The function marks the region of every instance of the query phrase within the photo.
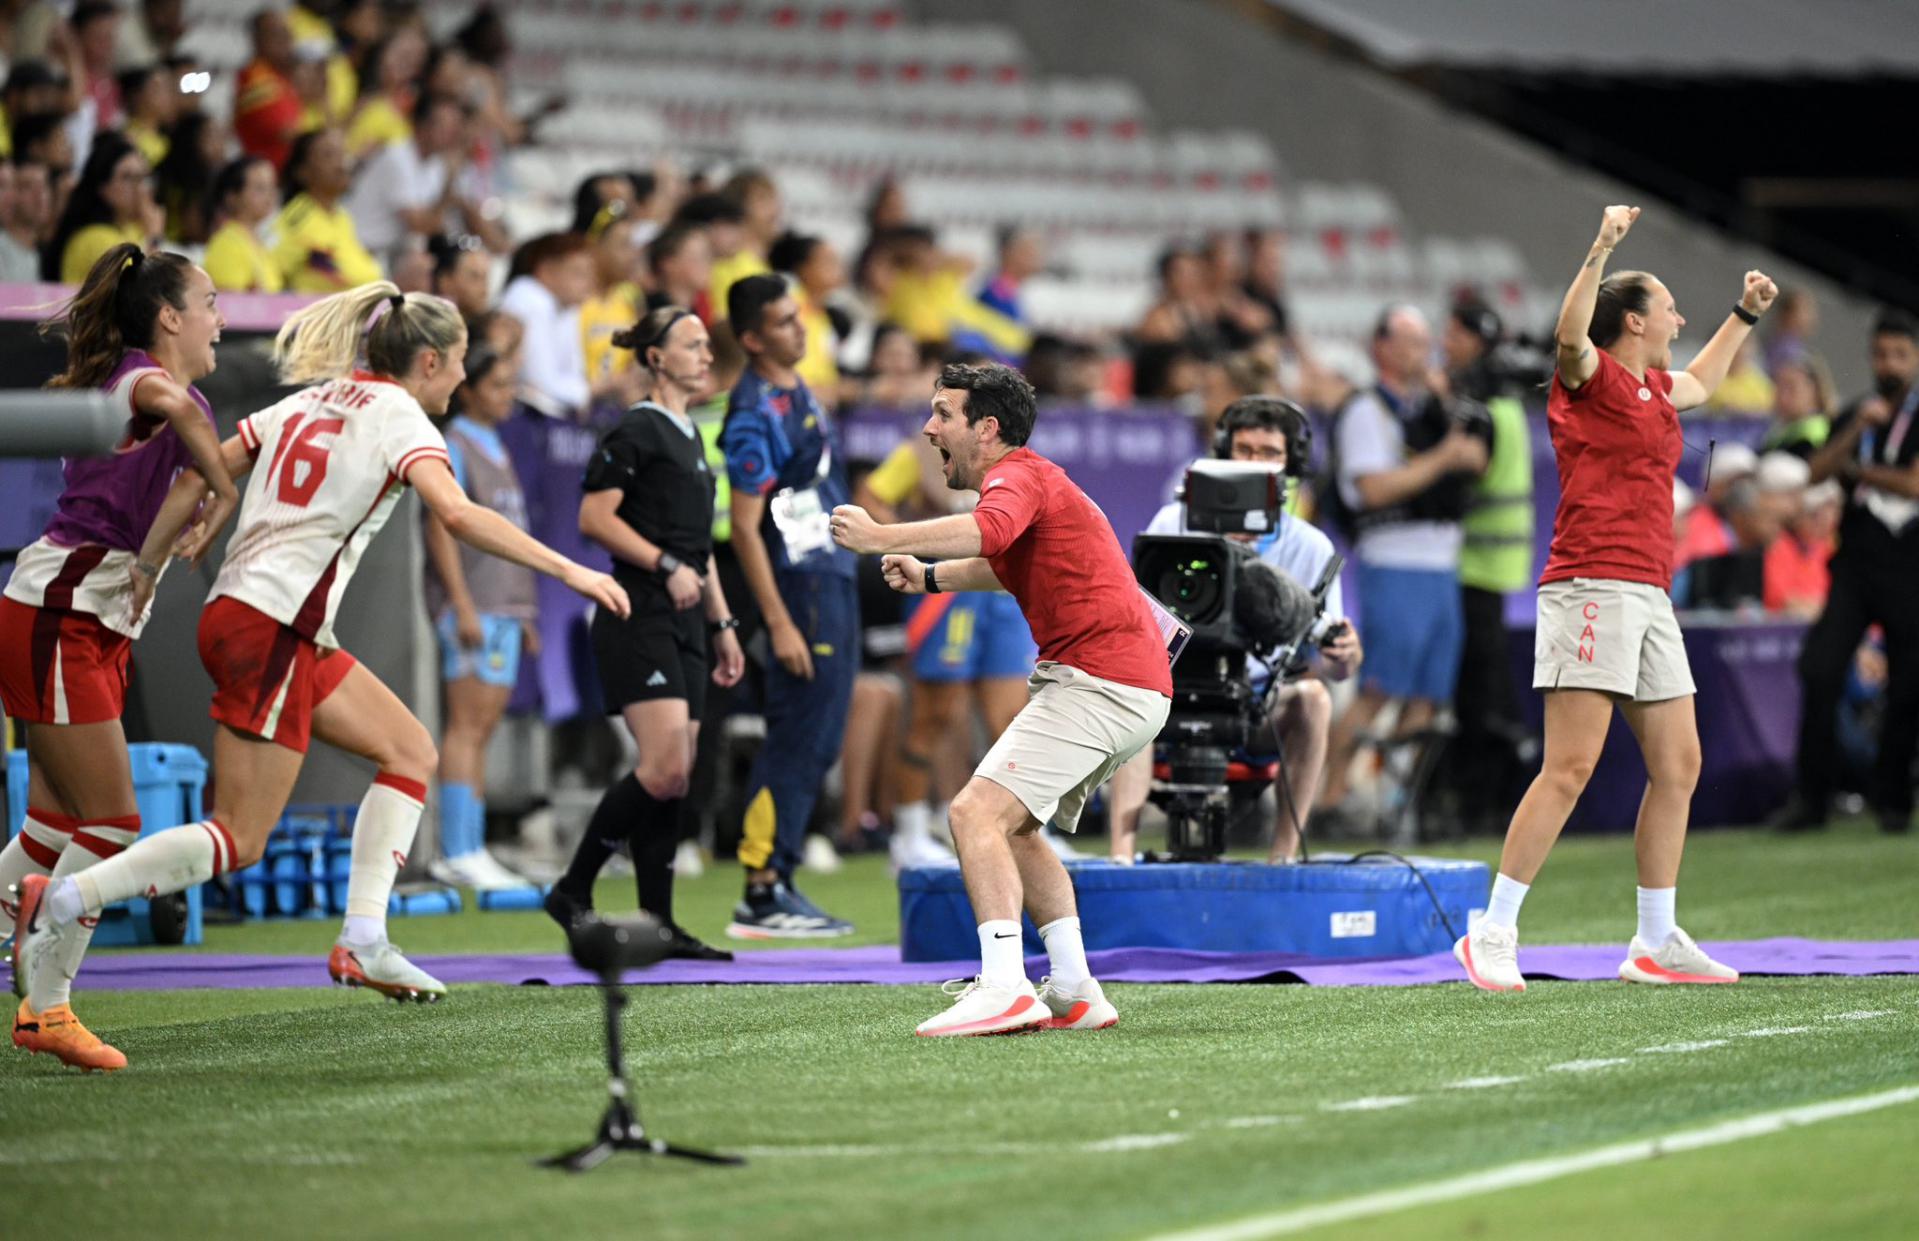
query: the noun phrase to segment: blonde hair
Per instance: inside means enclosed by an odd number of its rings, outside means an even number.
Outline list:
[[[421,349],[446,354],[467,334],[464,321],[452,303],[435,295],[418,292],[402,295],[396,285],[383,279],[329,296],[295,313],[281,328],[274,343],[273,357],[284,383],[299,384],[341,377],[351,372],[364,356],[367,367],[376,374],[396,378],[407,374]]]

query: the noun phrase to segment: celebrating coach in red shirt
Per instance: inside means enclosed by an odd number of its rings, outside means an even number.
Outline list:
[[[1517,960],[1516,920],[1522,901],[1598,761],[1616,703],[1640,744],[1649,776],[1636,827],[1638,926],[1618,975],[1627,981],[1658,984],[1734,982],[1738,974],[1708,957],[1675,922],[1675,888],[1700,758],[1691,675],[1668,593],[1672,574],[1672,481],[1683,447],[1677,411],[1704,404],[1723,379],[1737,350],[1778,293],[1773,281],[1758,271],[1747,272],[1740,301],[1686,370],[1671,371],[1671,345],[1685,324],[1668,289],[1649,273],[1626,270],[1601,279],[1604,263],[1640,214],[1638,207],[1606,207],[1598,237],[1563,302],[1556,330],[1556,366],[1547,412],[1562,487],[1550,552],[1539,588],[1534,687],[1545,693],[1545,764],[1514,813],[1486,915],[1454,948],[1474,985],[1493,991],[1524,991]]]
[[[1092,791],[1158,735],[1168,716],[1172,686],[1168,654],[1152,610],[1106,517],[1060,467],[1024,447],[1037,416],[1033,388],[1009,367],[951,365],[940,376],[923,433],[940,452],[948,488],[981,492],[975,512],[913,523],[880,526],[860,507],[839,506],[831,517],[835,540],[856,553],[887,553],[882,568],[891,587],[906,594],[1005,589],[1018,601],[1040,650],[1027,704],[996,742],[950,808],[951,824],[968,895],[979,924],[983,970],[946,1011],[917,1027],[924,1036],[989,1034],[1025,1028],[1098,1029],[1119,1019],[1087,968],[1071,880],[1037,830],[1047,822],[1072,832]],[[1019,920],[1022,900],[1047,947],[1051,971],[1037,993],[1024,974]],[[940,558],[929,566],[914,555]]]

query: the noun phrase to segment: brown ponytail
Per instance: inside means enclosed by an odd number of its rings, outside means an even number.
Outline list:
[[[65,334],[68,345],[67,369],[45,383],[48,388],[82,389],[103,386],[128,350],[152,348],[158,314],[165,305],[184,312],[191,263],[181,255],[165,252],[147,253],[135,243],[122,243],[109,250],[94,264],[76,294],[55,316],[40,325],[41,335]]]
[[[1625,314],[1630,313],[1646,316],[1651,308],[1651,289],[1653,278],[1646,272],[1628,270],[1615,273],[1605,278],[1596,295],[1594,312],[1589,326],[1588,335],[1593,344],[1602,349],[1609,348],[1625,333]]]
[[[646,313],[632,326],[614,334],[609,342],[615,347],[632,351],[640,366],[650,371],[652,367],[645,356],[648,350],[663,346],[673,327],[683,318],[695,317],[689,309],[675,305],[665,305]]]

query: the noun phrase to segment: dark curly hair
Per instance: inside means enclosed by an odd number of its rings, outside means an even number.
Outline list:
[[[969,426],[976,425],[984,417],[993,417],[998,420],[1000,440],[1014,449],[1027,443],[1036,421],[1036,395],[1032,386],[1019,371],[998,363],[971,365],[957,364],[946,365],[939,374],[938,388],[967,391],[968,395],[963,412]]]

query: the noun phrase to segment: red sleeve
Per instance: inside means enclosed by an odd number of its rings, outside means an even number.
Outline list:
[[[1575,402],[1587,401],[1616,382],[1616,373],[1622,368],[1605,350],[1596,350],[1598,359],[1594,373],[1586,382],[1576,389],[1566,388],[1562,382],[1560,386],[1569,400]]]
[[[988,481],[973,515],[980,529],[982,556],[991,557],[1001,554],[1032,525],[1040,510],[1042,499],[1040,480],[1032,470],[1009,469],[997,473]]]

